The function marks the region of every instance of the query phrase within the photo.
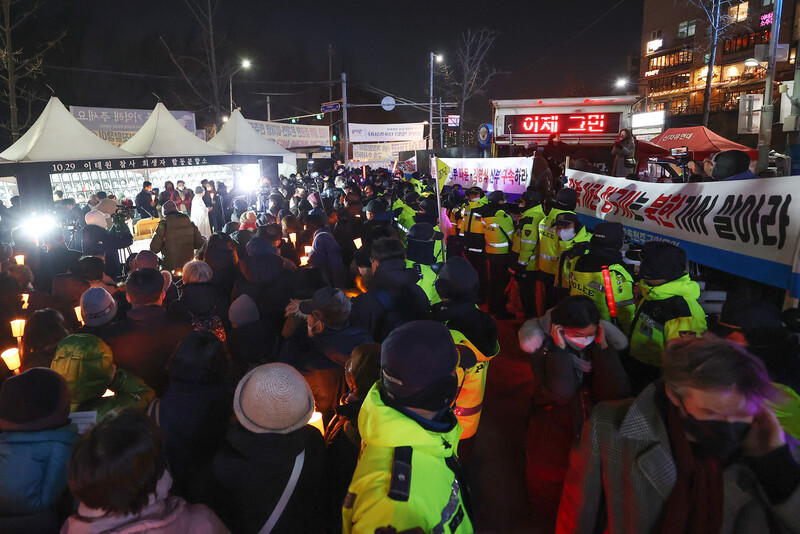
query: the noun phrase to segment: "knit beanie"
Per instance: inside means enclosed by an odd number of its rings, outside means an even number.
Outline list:
[[[260,317],[257,306],[251,297],[247,294],[243,294],[231,303],[228,314],[230,322],[236,326],[240,326],[258,321]]]
[[[14,431],[21,432],[29,432],[60,428],[69,422],[68,416],[70,412],[70,397],[66,382],[62,376],[50,369],[38,367],[7,378],[0,388],[0,429],[4,432]]]
[[[177,207],[174,201],[170,200],[168,200],[168,201],[164,203],[162,207],[162,211],[164,215],[167,215],[173,212],[178,212]]]
[[[258,434],[270,433],[287,434],[299,429],[309,422],[315,407],[312,393],[307,383],[301,374],[291,366],[283,363],[268,363],[255,368],[243,377],[236,388],[234,399],[234,411],[238,421],[245,429]]]
[[[82,317],[87,326],[101,326],[110,323],[116,315],[117,311],[117,302],[103,287],[91,287],[82,294],[80,302]]]
[[[85,216],[85,222],[90,225],[96,225],[101,227],[106,228],[106,217],[104,213],[96,210],[90,210]]]

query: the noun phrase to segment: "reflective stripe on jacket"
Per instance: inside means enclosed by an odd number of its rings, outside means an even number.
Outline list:
[[[513,238],[512,251],[518,252],[518,264],[526,266],[526,271],[534,271],[538,270],[538,250],[537,246],[539,242],[539,226],[545,215],[542,206],[538,205],[525,211],[522,215]]]
[[[558,273],[561,252],[559,244],[560,239],[556,233],[553,225],[557,215],[561,213],[570,213],[568,211],[553,208],[547,216],[543,219],[539,225],[539,242],[538,267],[540,271],[553,275]]]
[[[633,293],[633,279],[627,270],[619,264],[609,266],[612,289],[616,306],[618,323],[623,332],[629,332],[635,311],[635,305]],[[592,299],[598,309],[601,318],[610,321],[610,315],[602,271],[581,272],[571,268],[568,275],[570,290],[570,295],[585,295]]]
[[[514,230],[513,220],[504,210],[499,210],[492,216],[483,218],[483,224],[485,239],[485,252],[488,254],[507,254],[510,250],[511,241],[510,240]]]
[[[457,377],[460,385],[460,389],[454,404],[453,410],[463,430],[461,439],[466,439],[471,437],[476,433],[480,419],[489,363],[491,359],[499,353],[500,347],[497,342],[495,353],[488,356],[479,351],[461,332],[451,329],[451,334],[455,343],[466,346],[475,354],[477,362],[474,366],[466,370],[457,366]]]

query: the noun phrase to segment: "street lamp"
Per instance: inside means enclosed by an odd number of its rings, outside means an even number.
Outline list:
[[[621,88],[625,87],[629,83],[627,79],[625,78],[618,78],[615,83],[616,88]]]
[[[430,55],[430,88],[429,115],[429,134],[431,142],[431,149],[433,149],[433,90],[434,68],[434,62],[440,62],[443,60],[443,56],[435,54],[431,52]]]
[[[229,87],[230,109],[231,113],[233,109],[233,97],[232,90],[233,92],[232,80],[233,76],[241,70],[243,69],[246,70],[252,65],[249,59],[243,60],[238,68],[230,74],[229,79]]]

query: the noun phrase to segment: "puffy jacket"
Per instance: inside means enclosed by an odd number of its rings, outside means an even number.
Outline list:
[[[415,223],[416,212],[401,199],[397,199],[392,206],[391,210],[401,209],[400,214],[396,217],[397,225],[401,239],[405,242],[405,237],[409,230]]]
[[[362,451],[343,508],[343,531],[348,534],[373,534],[377,528],[390,526],[400,531],[417,527],[427,533],[472,533],[473,528],[462,498],[462,484],[449,464],[458,471],[456,451],[462,428],[453,419],[446,430],[439,432],[426,429],[419,423],[384,402],[378,383],[371,388],[362,406],[359,416],[359,429],[362,439]],[[394,470],[403,468],[397,460],[397,455],[409,456],[410,470],[405,472],[409,480],[391,478]],[[389,494],[393,488],[398,496]]]
[[[192,260],[195,250],[201,248],[204,242],[199,230],[187,214],[176,212],[167,214],[159,223],[150,243],[150,250],[156,254],[162,253],[164,258],[163,265],[164,269],[173,270],[182,268],[185,263]]]
[[[574,238],[568,241],[559,239],[559,244],[560,256],[556,284],[565,289],[570,289],[569,278],[569,274],[571,270],[580,258],[585,255],[588,250],[588,246],[592,236],[591,232],[583,225]]]
[[[523,212],[518,224],[512,240],[512,251],[518,253],[518,263],[525,268],[526,271],[534,271],[538,270],[538,251],[537,246],[539,242],[539,226],[545,215],[542,205],[538,205]]]
[[[660,367],[662,363],[661,353],[667,341],[687,335],[700,336],[707,328],[705,313],[697,301],[700,294],[700,289],[697,283],[691,280],[687,272],[682,277],[659,286],[651,286],[643,281],[639,282],[643,298],[638,307],[631,328],[631,356],[647,364]]]
[[[511,245],[511,241],[514,230],[514,224],[512,219],[503,209],[499,209],[490,215],[488,213],[482,218],[485,238],[485,252],[488,254],[506,254],[510,251]]]
[[[463,246],[467,251],[477,253],[484,252],[485,244],[484,229],[482,221],[481,209],[489,203],[487,197],[482,197],[478,201],[470,202],[462,209],[461,218],[458,226],[459,230],[459,234],[463,239]]]
[[[539,270],[555,276],[558,272],[560,258],[562,251],[560,245],[560,240],[553,225],[557,215],[561,213],[571,213],[564,210],[553,208],[545,218],[539,223],[539,252],[538,256]]]
[[[580,263],[573,263],[568,273],[568,281],[571,295],[585,295],[592,299],[600,314],[601,318],[607,321],[611,320],[604,281],[603,272],[599,270],[585,271],[578,270]],[[633,280],[630,274],[624,266],[618,264],[608,265],[617,314],[617,320],[620,327],[624,332],[629,332],[635,309],[635,303],[633,293]]]
[[[39,512],[56,502],[67,486],[67,464],[72,448],[78,437],[77,429],[73,424],[56,429],[31,432],[5,432],[0,434],[0,516],[28,514]]]
[[[434,284],[437,278],[437,274],[432,270],[432,266],[406,259],[406,267],[417,272],[420,278],[417,284],[425,293],[429,300],[431,305],[441,302],[441,298],[435,288]]]
[[[64,377],[70,391],[70,411],[97,411],[100,418],[115,408],[136,407],[144,410],[149,402],[155,397],[155,393],[138,378],[121,369],[116,369],[111,349],[105,342],[95,336],[87,334],[73,334],[64,338],[57,348],[55,356],[50,367]],[[114,392],[114,396],[102,397],[107,389]]]
[[[469,348],[475,355],[477,362],[465,370],[460,365],[457,369],[457,377],[459,381],[460,387],[453,409],[454,413],[463,429],[461,439],[471,438],[476,433],[479,423],[481,414],[489,363],[491,359],[499,353],[500,347],[496,341],[494,349],[490,354],[484,354],[461,332],[451,329],[451,334],[455,343]]]

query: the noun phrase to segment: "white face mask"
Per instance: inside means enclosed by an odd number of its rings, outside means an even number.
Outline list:
[[[558,230],[559,238],[563,241],[570,241],[576,236],[576,232],[574,228],[568,228],[570,229]]]
[[[314,337],[317,333],[315,330],[316,326],[321,323],[320,321],[316,321],[315,323],[311,325],[307,325],[307,329],[308,337],[310,338]]]
[[[179,185],[178,188],[178,190],[183,191],[185,188],[185,186],[181,185]]]
[[[595,336],[575,337],[565,336],[564,337],[566,341],[575,348],[580,350],[583,349],[589,345],[594,342]]]

